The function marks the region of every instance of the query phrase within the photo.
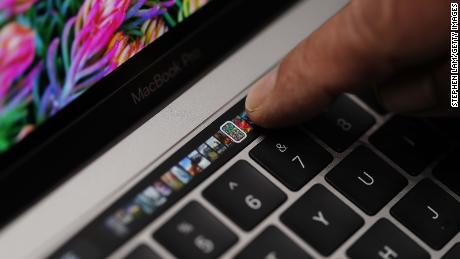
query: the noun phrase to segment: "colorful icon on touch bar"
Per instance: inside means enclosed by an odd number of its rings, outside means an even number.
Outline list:
[[[241,129],[234,123],[232,121],[228,121],[221,125],[220,130],[226,135],[234,142],[237,143],[241,143],[247,136],[245,132]]]

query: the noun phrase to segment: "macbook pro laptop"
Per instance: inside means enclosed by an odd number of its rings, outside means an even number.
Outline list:
[[[0,0],[0,258],[42,258],[65,259],[120,258],[133,259],[156,258],[375,258],[379,259],[422,258],[460,258],[460,197],[458,133],[460,129],[458,121],[447,119],[409,118],[385,112],[369,90],[341,95],[323,114],[294,128],[268,131],[255,125],[244,111],[244,100],[249,86],[278,63],[292,48],[348,3],[344,0],[251,0]]]

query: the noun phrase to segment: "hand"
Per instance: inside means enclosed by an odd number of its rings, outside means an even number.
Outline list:
[[[407,114],[433,115],[443,113],[454,113],[450,108],[450,60],[449,56],[450,20],[450,0],[353,0],[338,13],[296,47],[276,68],[261,79],[250,89],[246,102],[246,109],[251,119],[258,124],[265,127],[287,126],[298,123],[314,116],[325,109],[336,96],[344,92],[351,92],[363,87],[375,87],[376,93],[383,106],[390,111]]]

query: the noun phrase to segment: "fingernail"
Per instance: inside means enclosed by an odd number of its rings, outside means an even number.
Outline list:
[[[382,105],[389,111],[400,113],[415,113],[429,110],[433,108],[437,105],[437,100],[435,92],[433,88],[433,82],[430,76],[425,76],[415,80],[400,82],[378,88],[377,93]]]
[[[255,83],[250,89],[245,103],[246,109],[249,113],[256,111],[263,103],[275,86],[278,70],[278,68],[275,68]]]

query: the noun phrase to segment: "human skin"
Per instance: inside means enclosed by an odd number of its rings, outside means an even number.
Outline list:
[[[450,43],[450,0],[352,0],[345,7],[292,50],[277,67],[255,83],[250,90],[246,102],[246,109],[251,119],[261,126],[268,128],[294,125],[313,117],[325,109],[340,93],[351,92],[366,87],[373,87],[381,103],[387,110],[402,114],[431,116],[460,114],[455,110],[450,108],[450,59],[449,55]]]

